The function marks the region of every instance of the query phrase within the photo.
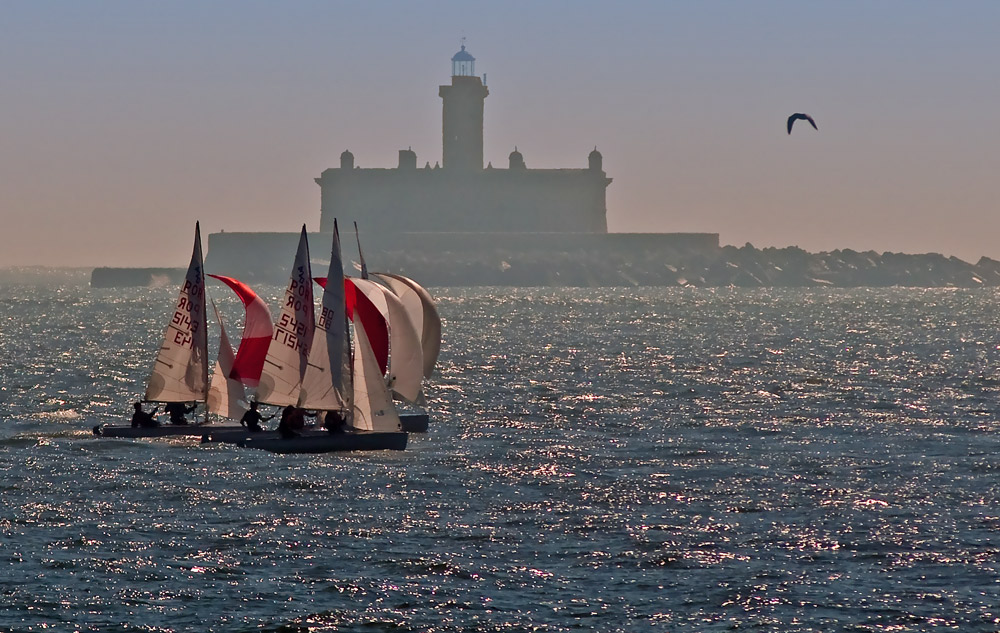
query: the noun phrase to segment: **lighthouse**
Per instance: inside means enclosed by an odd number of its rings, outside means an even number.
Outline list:
[[[479,171],[483,169],[483,139],[484,103],[489,91],[480,78],[475,75],[475,59],[468,51],[463,43],[461,50],[452,57],[452,68],[451,85],[439,86],[439,95],[443,101],[443,168],[448,171],[461,172]]]

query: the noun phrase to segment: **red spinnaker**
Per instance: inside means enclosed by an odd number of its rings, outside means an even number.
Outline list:
[[[210,276],[223,282],[235,292],[245,306],[245,323],[242,336],[230,376],[230,378],[237,380],[250,387],[258,387],[265,359],[273,332],[270,310],[264,301],[246,284],[233,278],[211,274]]]

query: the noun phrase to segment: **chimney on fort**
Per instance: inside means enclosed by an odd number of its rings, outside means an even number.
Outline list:
[[[475,58],[467,52],[463,43],[460,51],[452,57],[452,70],[451,85],[439,86],[439,95],[443,100],[443,169],[457,171],[477,171],[483,169],[483,133],[484,101],[489,92],[479,77],[475,76],[474,62]]]

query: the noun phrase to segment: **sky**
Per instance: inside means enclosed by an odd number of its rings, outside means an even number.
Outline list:
[[[490,89],[485,112],[485,160],[501,168],[516,144],[529,168],[586,167],[588,152],[598,146],[612,182],[607,191],[608,226],[614,232],[718,232],[723,244],[922,253],[937,252],[975,262],[981,255],[1000,259],[1000,2],[858,1],[546,2],[517,0],[456,2],[188,0],[162,2],[47,0],[8,0],[0,8],[0,266],[183,266],[189,257],[193,222],[201,221],[202,231],[296,231],[303,224],[318,231],[320,200],[315,178],[349,148],[361,167],[396,167],[399,149],[413,147],[420,165],[441,161],[441,105],[437,86],[450,83],[450,59],[464,39]],[[785,119],[796,111],[813,115],[818,131],[800,121],[788,136]]]

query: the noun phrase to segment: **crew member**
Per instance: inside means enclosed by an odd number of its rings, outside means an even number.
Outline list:
[[[262,431],[264,430],[260,423],[264,421],[272,419],[275,416],[263,417],[258,410],[258,403],[255,399],[250,402],[250,407],[242,417],[240,421],[241,425],[247,427],[249,431],[256,432]]]
[[[347,425],[346,419],[342,412],[331,410],[326,413],[323,426],[330,434],[344,433]]]
[[[180,402],[169,402],[164,408],[164,412],[168,414],[170,423],[174,425],[186,425],[188,422],[185,415],[194,411],[197,405],[188,406],[184,403]]]
[[[132,428],[154,428],[160,426],[159,422],[153,417],[157,410],[156,406],[151,412],[147,412],[142,409],[142,403],[137,401],[134,405],[134,412],[131,421]]]

